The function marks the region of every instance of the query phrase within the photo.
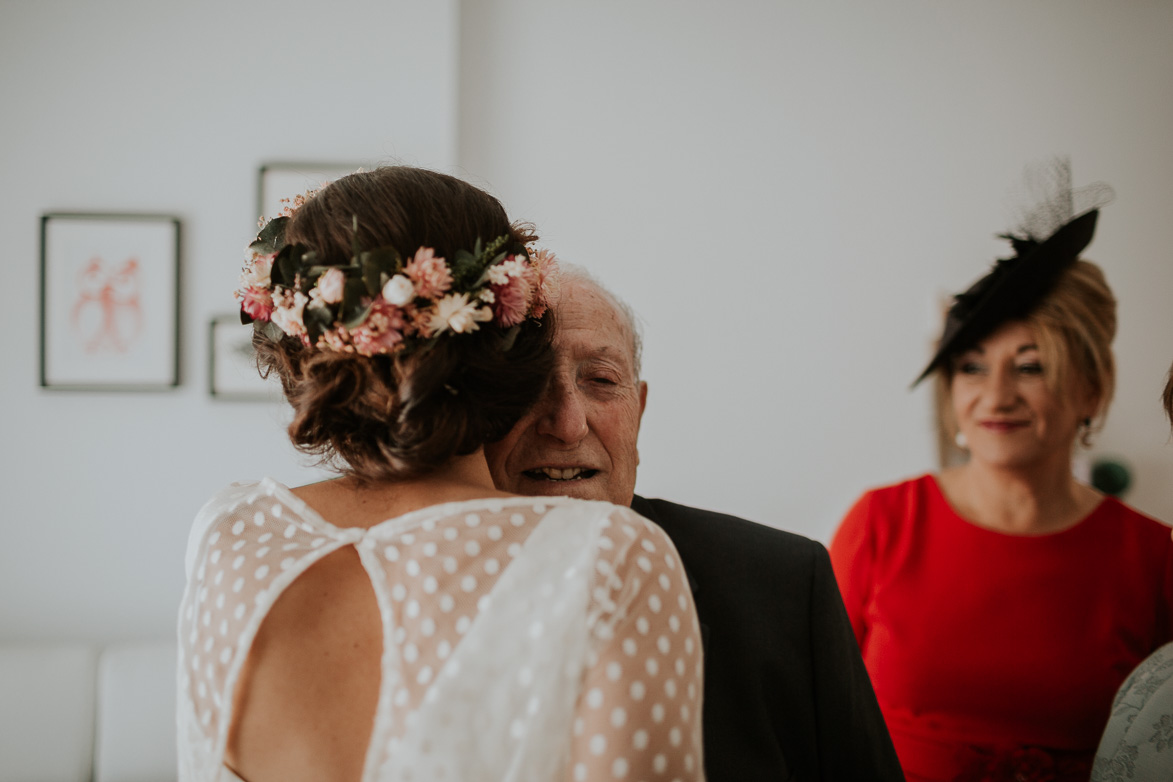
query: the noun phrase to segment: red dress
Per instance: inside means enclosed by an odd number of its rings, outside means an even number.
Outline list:
[[[1173,547],[1169,528],[1109,497],[1076,526],[1052,535],[1015,537],[968,523],[951,509],[932,475],[924,477],[866,493],[847,514],[830,547],[833,566],[872,682],[908,780],[1059,779],[1086,779],[1115,692],[1128,673],[1152,651],[1173,638]]]

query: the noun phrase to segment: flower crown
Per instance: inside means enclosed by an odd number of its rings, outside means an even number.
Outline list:
[[[406,263],[391,246],[361,252],[356,243],[349,264],[323,264],[308,246],[283,241],[290,210],[267,223],[249,246],[236,297],[241,301],[241,320],[274,341],[293,336],[307,347],[369,356],[394,354],[448,333],[463,334],[477,331],[483,322],[504,329],[507,350],[525,319],[540,319],[547,310],[558,264],[554,256],[546,250],[511,254],[502,249],[510,238],[503,235],[483,245],[479,238],[472,251],[458,250],[451,262],[436,256],[432,248],[420,247]],[[357,236],[357,217],[352,228]]]

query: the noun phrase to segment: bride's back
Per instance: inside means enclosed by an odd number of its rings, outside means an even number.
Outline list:
[[[228,766],[249,782],[268,780],[360,780],[371,735],[382,678],[383,626],[375,590],[355,548],[344,547],[314,562],[287,587],[263,619],[236,684],[225,759]],[[292,490],[292,494],[332,527],[368,529],[380,523],[439,502],[470,500],[486,494],[451,481],[404,481],[388,491],[343,480],[314,484]],[[438,545],[423,543],[417,562],[433,560],[439,552]],[[438,604],[442,594],[421,607],[421,613],[443,616]],[[411,551],[404,551],[402,561],[412,561]],[[428,634],[435,635],[434,619]],[[405,544],[399,539],[397,553]]]

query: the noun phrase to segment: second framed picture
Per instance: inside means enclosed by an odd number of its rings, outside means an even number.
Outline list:
[[[318,189],[336,179],[354,172],[360,168],[359,164],[310,162],[270,162],[262,165],[258,172],[258,216],[266,220],[279,216],[295,197],[308,191]]]
[[[253,327],[241,324],[239,314],[226,314],[212,318],[210,325],[210,341],[209,391],[212,397],[223,400],[276,402],[283,398],[279,380],[274,376],[262,379],[257,364],[256,352],[252,343]]]

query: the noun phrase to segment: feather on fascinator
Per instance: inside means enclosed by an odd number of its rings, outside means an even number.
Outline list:
[[[935,356],[913,383],[914,387],[953,356],[970,348],[1005,322],[1027,317],[1052,289],[1063,271],[1072,266],[1093,238],[1100,207],[1111,201],[1114,194],[1109,185],[1098,183],[1074,191],[1071,187],[1070,160],[1062,158],[1027,170],[1027,185],[1035,205],[1027,211],[1018,228],[998,236],[1011,242],[1014,252],[1012,257],[998,260],[990,271],[964,292],[956,295],[948,313]]]

